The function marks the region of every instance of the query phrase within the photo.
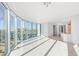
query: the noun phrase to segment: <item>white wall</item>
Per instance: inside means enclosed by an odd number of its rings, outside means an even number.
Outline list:
[[[53,25],[55,24],[43,24],[41,26],[41,34],[48,37],[49,36],[53,36]],[[57,29],[59,25],[56,24],[54,25],[57,25]],[[57,33],[59,32],[58,30]]]
[[[72,39],[73,43],[79,44],[79,16],[75,16],[71,18],[71,31]]]
[[[52,36],[53,34],[53,25],[56,25],[57,29],[56,28],[57,32],[58,37],[60,33],[59,28],[60,25],[66,25],[62,23],[56,23],[58,24],[52,23],[52,24],[48,24],[48,36]]]
[[[48,36],[53,36],[53,24],[48,24]]]

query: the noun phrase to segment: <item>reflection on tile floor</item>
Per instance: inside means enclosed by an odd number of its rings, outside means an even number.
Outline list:
[[[43,37],[39,38],[41,37],[38,38],[39,40],[32,42],[31,41],[22,43],[18,45],[19,47],[20,48],[15,48],[15,50],[13,50],[10,54],[10,56],[78,56],[79,54],[79,46],[67,43],[57,40],[55,40],[45,37]],[[29,43],[30,43],[30,44],[29,45]]]

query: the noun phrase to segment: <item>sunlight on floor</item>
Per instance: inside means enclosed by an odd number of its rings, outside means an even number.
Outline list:
[[[18,56],[23,54],[24,53],[28,51],[34,47],[40,44],[40,43],[45,41],[49,39],[45,37],[44,39],[43,37],[43,39],[33,43],[22,47],[13,51],[12,51],[10,55],[14,56],[18,55]],[[27,42],[26,41],[26,43],[27,43]]]
[[[68,56],[68,55],[71,56],[74,55],[74,51],[76,51],[77,55],[79,55],[79,47],[76,45],[73,46],[72,44],[65,43],[66,42],[58,41],[58,40],[54,40],[46,37],[41,37],[41,38],[39,36],[40,40],[38,40],[34,42],[29,41],[29,42],[25,42],[18,45],[19,46],[19,48],[15,48],[15,50],[13,50],[11,53],[10,56],[44,56],[45,54],[47,54],[46,56]],[[28,44],[29,43],[31,42],[31,44]],[[56,43],[55,43],[56,42]],[[28,44],[28,45],[27,44]]]
[[[55,40],[50,39],[50,40],[41,45],[32,51],[25,55],[25,56],[29,56],[27,55],[32,56],[41,56],[45,55],[45,54],[49,49],[55,41]]]
[[[73,47],[75,50],[78,56],[79,56],[79,46],[78,45],[74,45]]]
[[[57,42],[49,53],[48,55],[51,56],[68,56],[68,51],[67,44],[60,41],[57,41]]]

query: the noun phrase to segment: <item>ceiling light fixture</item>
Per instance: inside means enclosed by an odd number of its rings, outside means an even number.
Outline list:
[[[50,7],[48,6],[53,3],[50,2],[43,2],[43,3],[46,7]]]

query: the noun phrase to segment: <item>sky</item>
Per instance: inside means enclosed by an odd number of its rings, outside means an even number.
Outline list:
[[[3,23],[4,19],[3,21],[4,17],[4,10],[0,4],[0,29],[4,28],[3,27]]]

